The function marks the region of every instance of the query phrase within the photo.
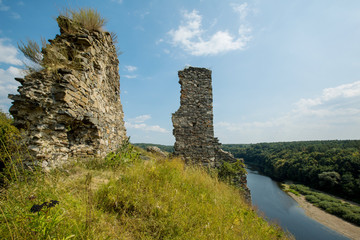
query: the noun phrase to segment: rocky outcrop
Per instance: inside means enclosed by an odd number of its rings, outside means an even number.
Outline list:
[[[15,126],[25,130],[25,140],[34,159],[42,164],[44,168],[60,165],[70,157],[74,158],[94,156],[103,156],[117,148],[126,137],[126,132],[123,119],[124,115],[120,99],[120,80],[117,55],[110,33],[98,31],[89,31],[73,23],[69,18],[59,17],[58,21],[61,33],[42,50],[43,56],[43,69],[29,74],[23,78],[16,78],[22,84],[18,89],[19,95],[8,95],[13,101],[10,112],[14,118]]]
[[[174,153],[183,157],[187,163],[198,164],[208,167],[220,167],[223,161],[232,162],[238,161],[230,153],[223,151],[217,138],[214,138],[213,115],[212,79],[210,70],[203,68],[198,68],[190,67],[178,72],[179,82],[181,86],[180,107],[172,116],[172,120],[174,128],[173,131],[176,141],[174,147]],[[246,174],[238,175],[234,180],[240,185],[249,193],[246,183]]]
[[[160,150],[161,149],[155,146],[149,146],[146,148],[147,152],[149,152],[154,153],[162,157],[166,157],[167,156],[164,152]]]

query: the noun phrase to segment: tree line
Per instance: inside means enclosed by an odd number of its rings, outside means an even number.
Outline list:
[[[254,144],[226,144],[222,146],[223,150],[231,152],[237,158],[243,158],[247,164],[257,165],[264,174],[279,180],[290,180],[336,195],[346,198],[353,201],[360,202],[360,140],[331,140],[329,141],[315,141],[293,142],[264,143]]]

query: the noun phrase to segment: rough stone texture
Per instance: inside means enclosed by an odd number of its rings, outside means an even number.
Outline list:
[[[160,150],[161,149],[155,146],[148,146],[146,150],[148,151],[146,152],[149,152],[157,154],[162,157],[166,157],[167,156],[164,152]]]
[[[53,167],[62,164],[70,157],[74,158],[94,156],[103,156],[117,148],[126,137],[126,132],[123,119],[124,115],[120,99],[120,77],[118,73],[118,62],[116,50],[109,32],[89,31],[76,25],[70,20],[63,17],[58,18],[61,35],[57,35],[42,51],[45,68],[39,71],[29,74],[22,79],[16,78],[22,84],[18,89],[19,95],[8,95],[13,101],[10,111],[17,127],[25,129],[25,139],[32,157],[45,168]]]
[[[174,147],[174,154],[183,156],[187,163],[196,164],[200,164],[207,167],[219,167],[223,161],[232,162],[236,161],[232,154],[224,151],[220,148],[221,146],[217,138],[214,138],[213,117],[213,109],[212,84],[211,71],[204,68],[198,68],[190,67],[178,72],[179,82],[181,86],[180,107],[172,116],[172,120],[174,128],[173,133],[176,139]],[[241,185],[249,193],[246,183],[246,175],[240,175],[235,181]]]

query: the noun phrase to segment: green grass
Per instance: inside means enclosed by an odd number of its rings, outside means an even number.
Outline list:
[[[260,217],[256,213],[243,199],[239,190],[220,181],[216,177],[212,177],[201,168],[185,166],[182,160],[161,158],[155,154],[149,154],[128,144],[114,154],[110,154],[106,159],[92,159],[70,163],[62,169],[54,170],[47,174],[38,172],[28,175],[27,181],[19,180],[10,182],[6,189],[2,189],[0,195],[0,239],[6,239],[263,239],[286,239],[290,238],[277,226],[270,224]],[[38,205],[56,199],[60,203],[51,207],[44,207],[38,212],[29,211],[34,204]],[[143,154],[147,155],[146,161],[140,160]]]
[[[329,213],[339,217],[347,221],[355,224],[360,226],[360,207],[356,205],[352,204],[331,196],[311,189],[303,185],[297,184],[290,185],[290,189],[297,191],[304,195],[306,200],[316,206],[324,210]]]

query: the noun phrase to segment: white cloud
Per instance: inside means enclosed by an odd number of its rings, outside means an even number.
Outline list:
[[[173,29],[168,32],[172,39],[172,44],[180,47],[192,55],[198,56],[215,55],[234,50],[244,50],[248,42],[251,38],[250,34],[252,29],[248,27],[245,32],[243,24],[238,36],[234,36],[227,30],[220,30],[211,35],[206,34],[207,31],[202,28],[202,17],[198,11],[194,10],[191,12],[183,11],[183,21],[179,27],[175,30]],[[247,8],[247,4],[243,6],[244,10],[241,10],[240,19],[242,20],[246,17],[245,10]]]
[[[219,138],[226,142],[254,142],[277,141],[310,140],[335,139],[358,139],[360,130],[360,81],[342,85],[332,88],[327,88],[323,90],[319,97],[299,100],[292,111],[277,118],[264,121],[238,123],[222,122],[215,124]]]
[[[126,65],[125,68],[127,71],[132,72],[137,70],[137,67],[136,66]]]
[[[18,20],[16,19],[21,19],[21,18],[20,14],[19,14],[15,12],[11,12],[11,16],[12,18]]]
[[[169,131],[163,128],[162,128],[158,125],[149,125],[144,122],[152,118],[151,117],[150,115],[141,115],[134,118],[130,119],[125,122],[125,127],[128,129],[135,129],[145,131],[149,131],[163,133],[168,133]]]
[[[146,121],[147,120],[151,119],[151,116],[149,115],[141,115],[136,117],[128,120],[130,121],[128,122],[142,123]]]
[[[0,68],[0,108],[5,112],[7,112],[10,106],[11,101],[12,100],[8,99],[8,94],[15,94],[19,85],[20,84],[13,79],[16,77],[23,77],[23,72],[21,69],[13,67],[9,67],[9,68],[5,70]]]
[[[7,11],[11,8],[8,6],[6,6],[3,2],[2,4],[2,0],[0,0],[0,11]]]
[[[165,40],[161,38],[154,43],[157,45],[163,42]]]
[[[125,125],[126,128],[129,129],[135,129],[147,131],[150,131],[162,133],[168,133],[169,131],[157,125],[154,125],[150,126],[144,123],[136,124],[128,122],[126,122]]]
[[[310,99],[303,99],[299,100],[296,104],[297,108],[294,112],[298,114],[307,115],[315,115],[321,117],[329,117],[343,115],[347,115],[351,113],[358,113],[360,110],[360,81],[342,85],[332,88],[328,88],[324,89],[321,96],[316,98]]]
[[[21,60],[17,57],[18,52],[17,48],[11,45],[6,44],[7,40],[8,42],[9,40],[5,38],[0,38],[0,63],[3,63],[17,65],[21,65],[23,64]]]
[[[4,4],[2,0],[0,0],[0,11],[9,11],[10,9],[10,7]],[[20,19],[21,17],[18,13],[14,12],[11,11],[10,14],[11,14],[11,18],[16,19]]]
[[[245,2],[246,3],[238,4],[231,4],[232,7],[235,12],[239,13],[240,17],[241,20],[245,20],[245,19],[247,16],[249,12],[248,4]]]
[[[133,79],[137,77],[137,75],[124,75],[122,76],[129,79]]]
[[[250,34],[252,31],[251,27],[248,26],[244,24],[241,24],[238,31],[238,34],[242,36],[246,36]]]

